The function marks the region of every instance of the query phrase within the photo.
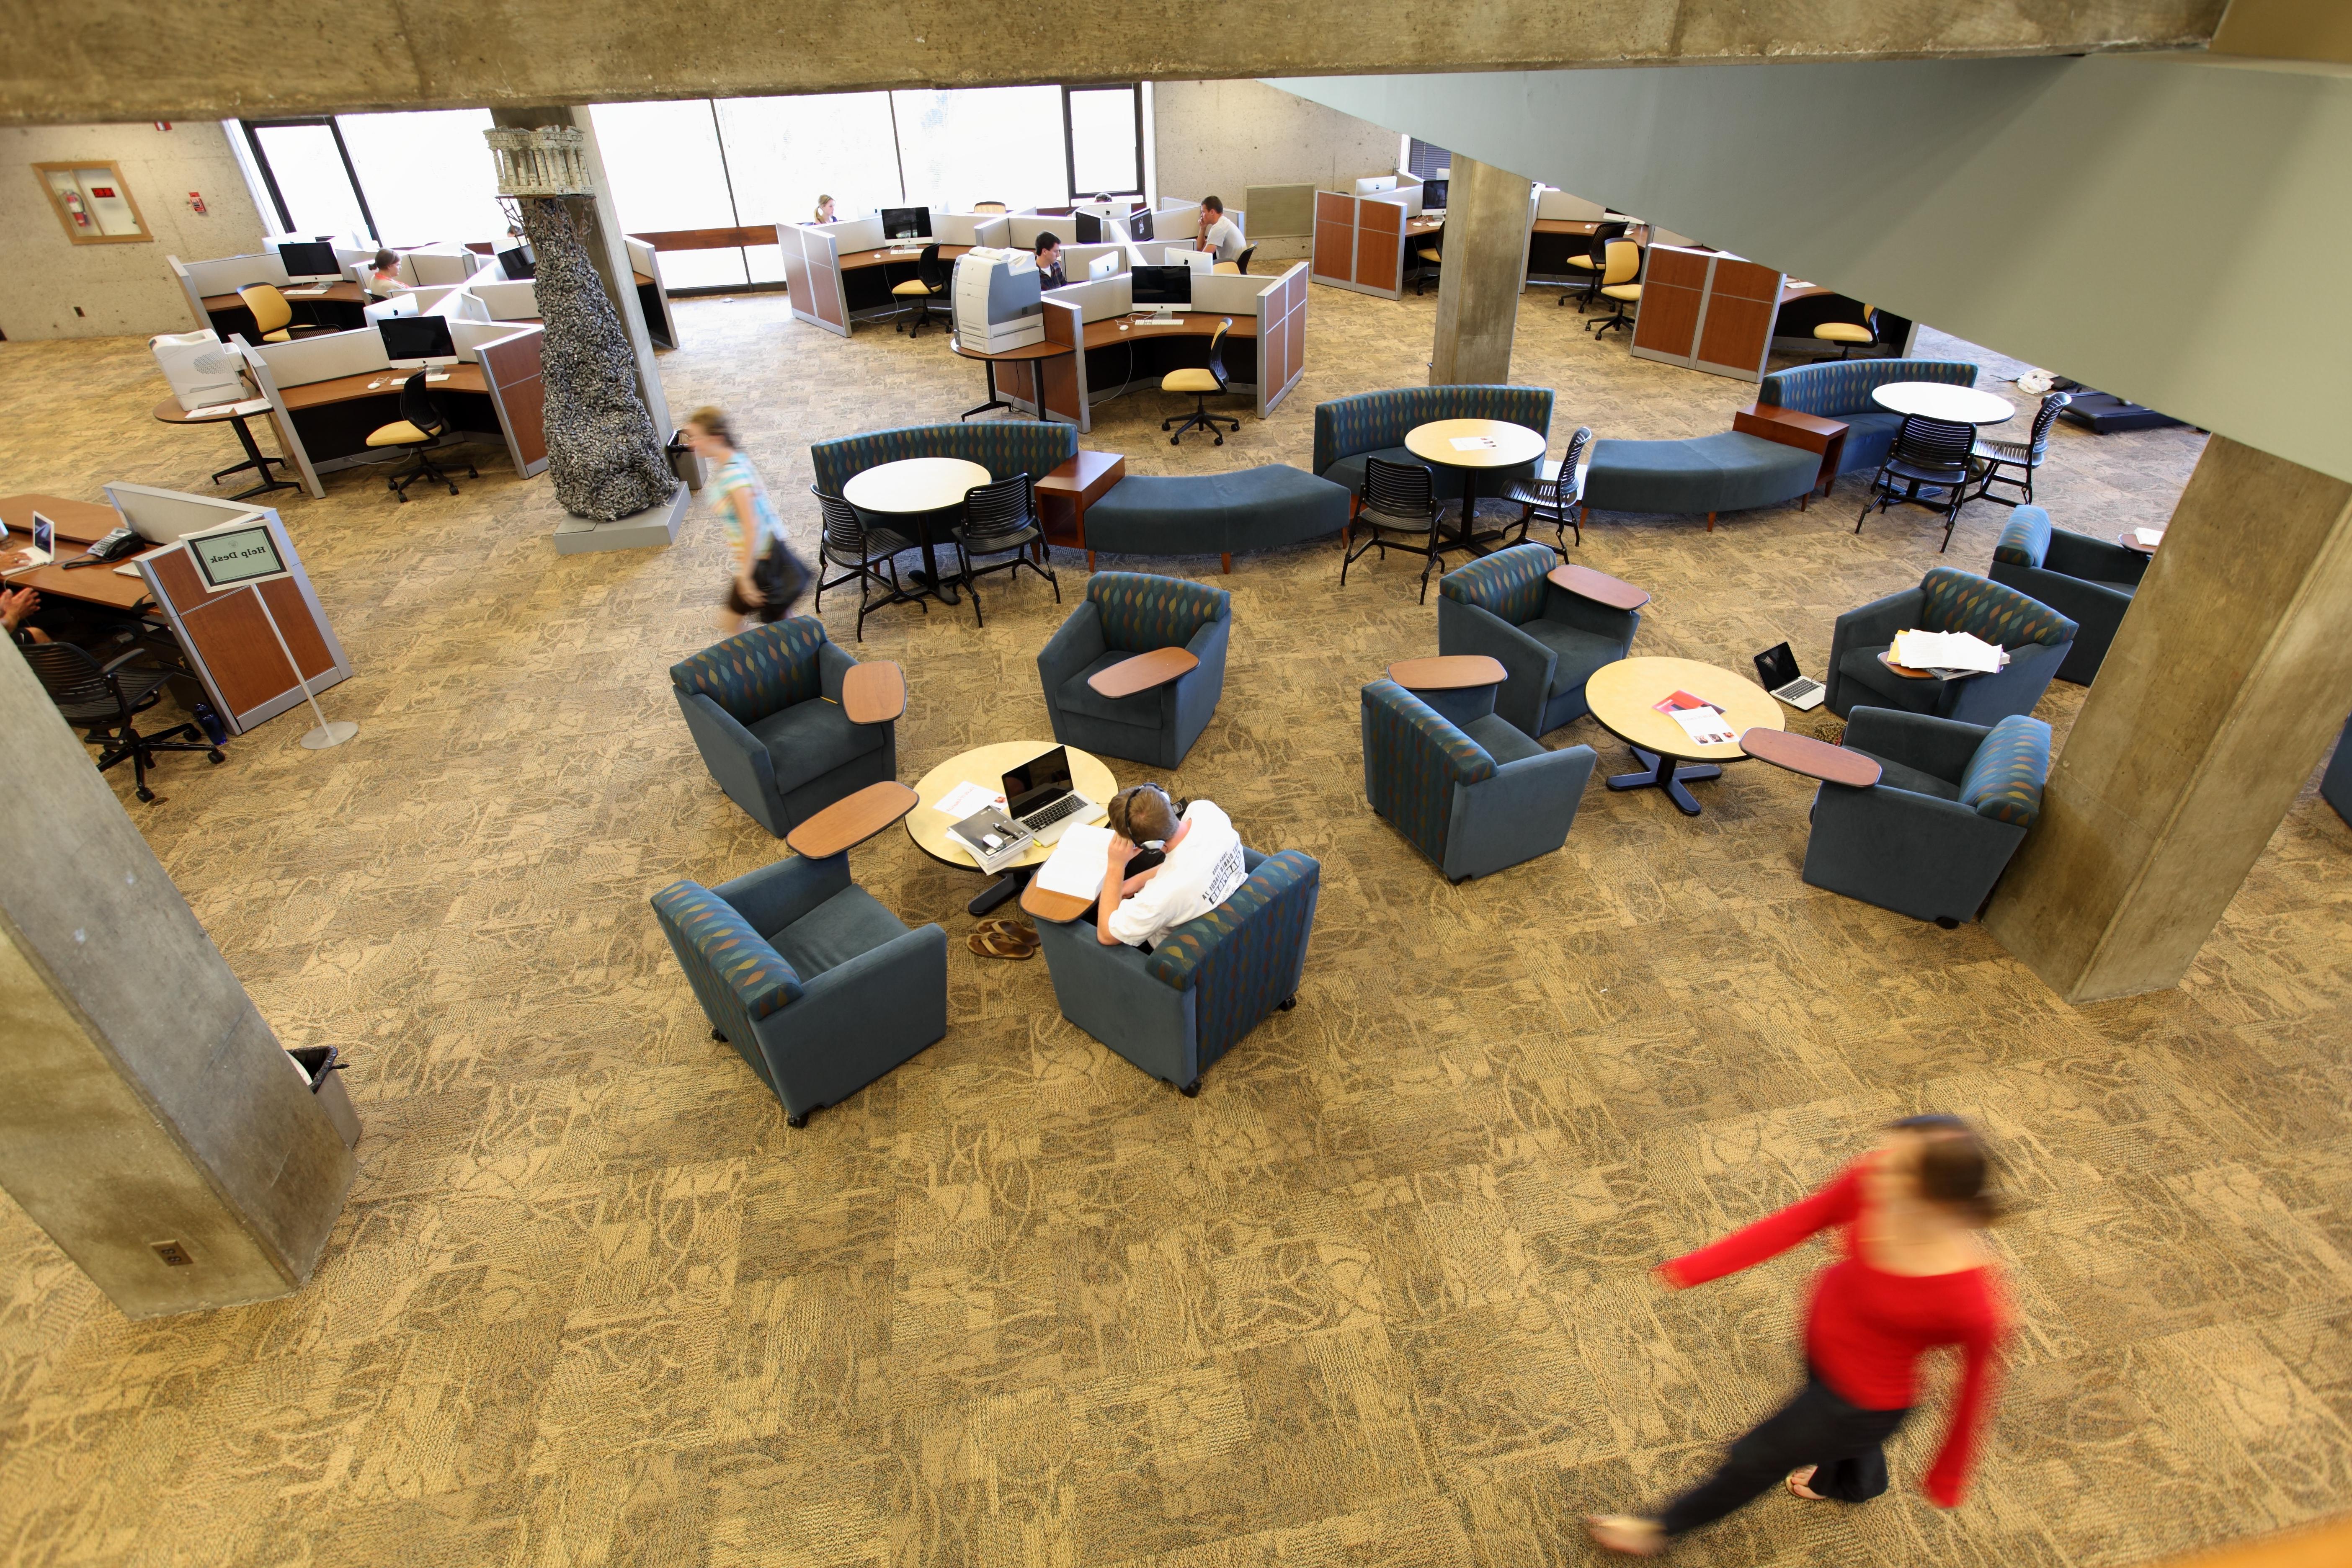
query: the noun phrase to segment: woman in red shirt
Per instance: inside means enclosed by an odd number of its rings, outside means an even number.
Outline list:
[[[2007,1328],[1996,1264],[1978,1232],[1995,1216],[1986,1152],[1973,1131],[1957,1116],[1930,1114],[1893,1122],[1881,1144],[1811,1197],[1654,1271],[1666,1288],[1685,1289],[1738,1271],[1790,1249],[1825,1228],[1839,1227],[1842,1258],[1817,1277],[1805,1329],[1808,1383],[1786,1405],[1734,1444],[1714,1476],[1671,1503],[1660,1517],[1591,1516],[1587,1526],[1597,1543],[1621,1552],[1654,1556],[1675,1536],[1742,1508],[1783,1476],[1799,1499],[1863,1502],[1885,1491],[1889,1482],[1882,1446],[1902,1425],[1916,1396],[1917,1362],[1932,1347],[1958,1344],[1966,1355],[1963,1375],[1948,1431],[1924,1488],[1933,1501],[1948,1509],[1961,1500]]]

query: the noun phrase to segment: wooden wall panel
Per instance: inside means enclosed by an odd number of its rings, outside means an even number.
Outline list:
[[[536,473],[547,459],[544,417],[544,384],[541,360],[544,332],[532,331],[484,347],[478,354],[487,381],[492,384],[524,474]]]
[[[1653,246],[1644,258],[1643,289],[1633,340],[1633,350],[1641,355],[1687,363],[1696,345],[1711,257],[1671,247]]]
[[[1343,281],[1352,280],[1356,242],[1355,210],[1357,204],[1353,198],[1325,192],[1318,192],[1312,270],[1316,276]]]
[[[1074,352],[1036,362],[1044,388],[1043,406],[1046,412],[1076,425],[1082,434],[1089,430],[1091,423],[1085,375],[1083,313],[1077,306],[1049,300],[1045,304],[1046,341],[1071,346]]]
[[[1358,237],[1355,281],[1360,285],[1395,293],[1401,287],[1403,207],[1396,203],[1367,200],[1358,202]]]

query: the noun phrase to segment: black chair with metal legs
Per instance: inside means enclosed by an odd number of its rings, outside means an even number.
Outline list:
[[[1909,416],[1904,419],[1889,454],[1877,471],[1854,530],[1858,534],[1874,502],[1880,511],[1897,502],[1915,504],[1944,512],[1944,539],[1938,553],[1947,549],[1960,509],[1969,495],[1968,486],[1983,476],[1983,469],[1970,458],[1977,433],[1973,426]],[[1922,487],[1939,489],[1945,493],[1939,501],[1920,495]]]
[[[155,798],[144,777],[154,752],[204,752],[215,765],[225,760],[225,753],[210,742],[194,721],[178,724],[148,736],[136,731],[134,716],[156,704],[161,689],[179,672],[159,668],[125,668],[143,649],[126,653],[101,666],[90,653],[72,644],[51,642],[23,647],[20,650],[63,718],[84,731],[87,741],[102,748],[96,765],[102,772],[127,759],[133,763],[136,795],[144,803]]]
[[[2059,413],[2074,400],[2069,393],[2053,392],[2042,399],[2032,423],[2029,440],[2023,443],[1976,438],[1971,454],[1985,470],[1978,491],[1979,498],[2009,507],[2034,503],[2033,479],[2047,453],[2049,432]],[[2018,500],[1990,494],[1990,486],[1997,482],[2021,490]],[[2000,472],[2004,467],[2020,470],[2023,478],[2005,477]]]
[[[1520,522],[1520,540],[1525,541],[1530,524],[1546,521],[1556,528],[1556,550],[1567,561],[1566,536],[1571,528],[1580,547],[1581,488],[1589,462],[1592,431],[1580,426],[1572,435],[1566,452],[1557,466],[1540,464],[1538,475],[1512,483],[1503,499],[1525,508]],[[1547,475],[1540,468],[1552,468]]]
[[[888,529],[867,526],[847,500],[812,486],[823,523],[815,593],[815,608],[821,610],[823,590],[856,581],[860,586],[860,605],[856,626],[856,640],[862,641],[863,622],[871,610],[897,603],[914,602],[928,615],[928,603],[922,595],[901,585],[894,559],[900,552],[916,548],[916,542]],[[827,564],[846,568],[841,574],[827,580],[824,573]],[[868,584],[885,590],[882,597],[871,597]]]
[[[1563,306],[1574,299],[1581,314],[1596,297],[1606,265],[1606,247],[1610,240],[1622,237],[1629,226],[1625,222],[1605,222],[1597,226],[1588,256],[1567,258],[1567,265],[1586,276],[1579,287],[1571,287],[1559,296],[1558,304]]]
[[[967,490],[963,502],[963,521],[952,527],[963,584],[971,595],[977,625],[984,626],[975,578],[994,572],[1015,572],[1024,565],[1052,585],[1055,602],[1060,603],[1058,581],[1050,565],[1045,539],[1034,508],[1033,480],[1025,471]],[[976,570],[970,563],[972,555],[1006,555],[1010,558]]]
[[[1430,570],[1442,567],[1442,558],[1450,546],[1444,542],[1444,528],[1450,516],[1458,515],[1459,502],[1440,503],[1435,497],[1433,474],[1418,463],[1397,463],[1375,457],[1366,460],[1360,509],[1343,531],[1342,586],[1349,565],[1368,551],[1377,548],[1384,558],[1387,548],[1425,556],[1419,602],[1425,603]],[[1367,534],[1362,542],[1350,545],[1354,531],[1360,528]]]

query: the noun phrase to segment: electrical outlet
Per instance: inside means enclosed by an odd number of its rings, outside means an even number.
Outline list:
[[[151,1244],[152,1249],[166,1267],[177,1268],[193,1266],[194,1257],[183,1244],[175,1240],[167,1240]]]
[[[74,306],[74,313],[77,318],[83,318],[85,313],[82,308],[79,306]]]

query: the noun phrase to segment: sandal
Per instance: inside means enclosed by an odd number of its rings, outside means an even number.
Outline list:
[[[1004,919],[992,918],[981,921],[977,929],[981,933],[997,935],[1017,944],[1034,949],[1041,945],[1041,939],[1034,926]]]
[[[967,940],[968,949],[975,954],[1013,961],[1027,960],[1034,956],[1039,950],[1036,944],[1021,942],[995,929],[983,929],[970,935]]]

